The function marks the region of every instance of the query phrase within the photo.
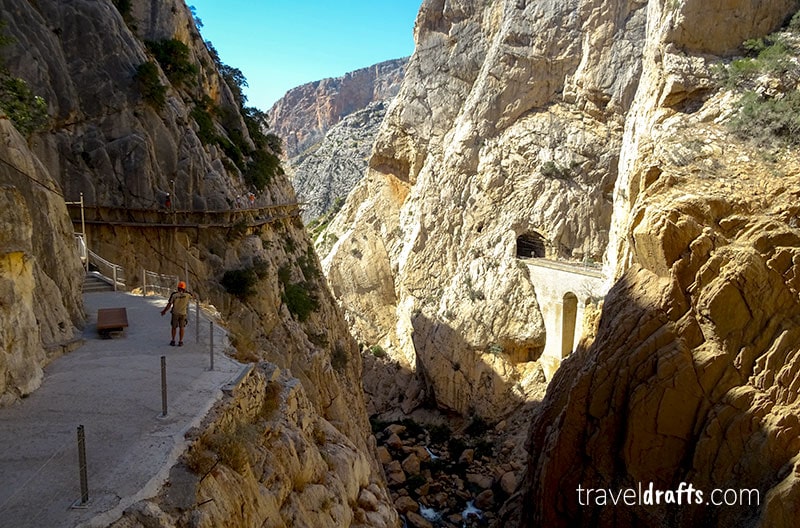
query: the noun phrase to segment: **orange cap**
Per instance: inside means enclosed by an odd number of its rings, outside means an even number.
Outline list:
[[[186,283],[184,281],[180,281],[177,286],[180,289],[185,289],[186,287]]]

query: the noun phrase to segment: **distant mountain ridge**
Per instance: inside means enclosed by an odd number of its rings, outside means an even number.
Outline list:
[[[408,58],[402,58],[383,62],[351,72],[336,78],[329,78],[305,84],[289,90],[269,111],[271,130],[284,140],[285,151],[288,158],[294,158],[322,139],[326,132],[345,117],[359,110],[366,108],[370,103],[392,99],[398,93]]]
[[[341,77],[320,80],[291,89],[270,111],[271,130],[283,139],[288,160],[286,166],[299,200],[307,204],[302,217],[308,222],[323,215],[332,208],[337,199],[344,199],[363,176],[367,168],[368,160],[381,123],[391,102],[398,93],[408,58],[384,62],[348,73]]]

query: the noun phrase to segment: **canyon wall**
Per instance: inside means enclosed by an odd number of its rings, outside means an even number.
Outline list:
[[[308,83],[291,89],[269,110],[270,124],[275,133],[283,139],[287,157],[292,158],[300,155],[322,139],[328,130],[347,116],[368,106],[372,103],[390,100],[396,95],[403,77],[403,73],[408,59],[402,58],[386,61],[348,73],[340,77],[330,78]]]
[[[84,316],[80,291],[83,275],[77,247],[60,188],[29,148],[27,143],[4,114],[0,111],[0,235],[0,311],[2,315],[0,327],[0,407],[10,404],[38,388],[43,380],[43,367],[51,360],[78,345]]]
[[[800,159],[795,138],[763,135],[755,113],[742,113],[735,104],[747,89],[759,94],[761,103],[797,97],[797,80],[791,68],[757,72],[734,83],[714,82],[720,71],[748,64],[757,68],[763,56],[748,63],[725,60],[745,39],[767,37],[800,7],[796,2],[729,2],[717,17],[702,16],[700,2],[667,3],[649,2],[643,77],[626,125],[607,263],[618,280],[607,297],[594,345],[567,358],[554,379],[531,430],[529,472],[518,526],[792,526],[798,513],[800,451],[797,392],[800,368],[797,335],[800,324]],[[613,504],[587,497],[585,489],[636,490],[641,486],[663,492],[691,488],[680,502]],[[784,59],[795,65],[800,52],[796,22],[793,31],[764,39],[768,42],[782,41]],[[754,120],[745,134],[730,125],[743,119]]]
[[[286,491],[286,480],[310,478],[309,483],[339,482],[343,485],[315,487],[318,498],[338,507],[332,526],[397,526],[397,515],[389,505],[382,468],[377,460],[360,384],[361,358],[339,309],[334,303],[298,213],[294,191],[280,168],[269,136],[242,111],[237,88],[220,75],[218,60],[209,53],[187,6],[181,0],[117,2],[107,0],[43,1],[1,0],[5,34],[13,40],[3,49],[6,68],[46,101],[49,120],[23,141],[4,118],[2,154],[13,167],[3,167],[3,222],[15,226],[2,238],[3,289],[16,304],[0,308],[14,317],[3,318],[4,365],[5,394],[12,398],[36,388],[46,347],[72,337],[74,326],[83,322],[79,285],[83,278],[65,201],[77,201],[82,193],[93,222],[87,225],[89,248],[123,267],[127,287],[139,287],[142,269],[185,277],[199,298],[215,306],[227,324],[239,359],[267,363],[282,373],[277,383],[302,395],[302,416],[326,434],[313,437],[321,451],[348,444],[330,465],[318,466],[311,475],[291,464],[278,478]],[[287,519],[303,506],[293,492],[280,493],[269,507],[248,509],[259,526],[271,519],[276,509]],[[254,448],[281,459],[285,445],[265,433],[257,436]],[[244,507],[235,486],[222,486],[220,501]],[[194,522],[178,514],[158,519],[162,526],[186,526]],[[363,489],[370,489],[372,513],[366,518],[358,501]],[[242,211],[239,197],[254,190],[256,211]],[[260,474],[251,486],[265,493],[271,476]],[[215,478],[225,479],[226,461],[214,465]],[[197,483],[188,480],[181,493],[198,493]],[[161,503],[156,498],[137,506],[148,510]],[[135,514],[126,518],[138,527]]]
[[[322,244],[326,274],[358,339],[367,346],[384,347],[403,369],[418,374],[402,398],[406,411],[430,396],[442,407],[497,420],[537,393],[544,378],[539,360],[547,338],[534,287],[526,265],[516,257],[518,237],[540,237],[546,258],[576,263],[600,262],[609,240],[613,193],[625,120],[640,78],[647,8],[643,2],[514,2],[462,0],[458,2],[424,1],[415,26],[416,50],[409,63],[401,90],[385,118],[364,180],[353,190]]]
[[[323,222],[323,215],[334,214],[354,186],[364,175],[380,124],[391,101],[398,93],[408,58],[384,62],[349,73],[339,78],[327,79],[293,88],[275,104],[270,112],[271,126],[283,140],[286,147],[286,168],[298,197],[304,203],[302,216],[306,223]]]

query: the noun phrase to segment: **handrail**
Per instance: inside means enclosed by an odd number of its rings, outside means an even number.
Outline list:
[[[144,269],[142,271],[142,296],[147,296],[148,288],[158,293],[162,294],[166,293],[165,297],[175,289],[179,280],[179,277],[175,275],[160,274],[156,272]]]
[[[99,268],[104,267],[111,271],[110,272],[111,278],[102,271],[97,272],[108,282],[111,282],[114,288],[114,291],[117,291],[119,286],[124,288],[125,286],[124,268],[122,266],[109,261],[101,257],[92,250],[88,250],[89,262]]]

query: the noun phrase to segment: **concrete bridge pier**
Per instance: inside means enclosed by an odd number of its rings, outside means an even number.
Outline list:
[[[587,305],[605,296],[607,287],[602,272],[598,269],[585,267],[568,263],[540,258],[524,259],[528,267],[545,325],[546,335],[545,348],[540,359],[546,378],[550,380],[564,358],[573,351],[585,333],[583,322]]]

